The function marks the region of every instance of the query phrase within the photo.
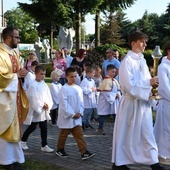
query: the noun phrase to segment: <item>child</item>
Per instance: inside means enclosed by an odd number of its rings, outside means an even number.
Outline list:
[[[36,129],[37,125],[39,125],[41,131],[41,135],[42,143],[41,151],[46,152],[53,152],[53,149],[49,148],[47,144],[47,120],[50,120],[50,116],[49,113],[53,103],[51,96],[50,91],[47,85],[44,81],[45,75],[45,69],[41,66],[37,66],[35,69],[35,79],[30,85],[27,91],[27,96],[29,100],[30,103],[28,115],[24,123],[25,124],[29,125],[22,137],[21,142],[22,147],[24,150],[28,149],[27,143],[26,142],[30,134]]]
[[[150,165],[152,170],[164,170],[164,168],[160,166],[158,159],[158,149],[155,140],[153,132],[152,112],[150,103],[149,98],[151,91],[151,86],[158,85],[158,78],[151,78],[147,64],[142,53],[145,49],[147,40],[147,36],[141,32],[135,32],[130,34],[128,39],[131,49],[124,58],[121,62],[119,73],[119,81],[121,88],[122,95],[117,114],[114,128],[113,139],[112,161],[113,163],[112,169],[115,170],[122,170],[120,169],[129,170],[126,164],[141,164]]]
[[[103,79],[101,74],[102,70],[100,66],[96,66],[95,71],[95,73],[93,78],[95,82],[96,88],[97,88],[101,85],[102,79]],[[92,120],[96,120],[94,121],[98,120],[97,108],[95,108],[94,111],[94,116],[91,117],[93,117]],[[100,92],[99,91],[95,91],[96,102],[98,105],[98,101]]]
[[[102,75],[101,74],[102,70],[100,66],[96,66],[95,71],[95,73],[93,78],[95,82],[96,86],[97,89],[101,84],[102,80]]]
[[[83,95],[82,90],[79,86],[75,84],[77,72],[74,68],[71,67],[66,69],[66,75],[67,83],[63,86],[62,87],[59,93],[59,107],[57,125],[58,125],[60,129],[60,133],[58,139],[56,155],[60,156],[60,157],[64,158],[68,157],[64,149],[66,140],[70,132],[71,132],[73,136],[77,143],[79,150],[80,151],[82,160],[84,160],[92,157],[96,154],[88,152],[86,146],[86,142],[85,142],[82,130],[82,118],[84,109],[83,102]]]
[[[101,86],[98,89],[100,92],[98,104],[97,106],[99,118],[99,124],[97,132],[100,134],[106,135],[105,134],[103,129],[103,125],[107,116],[111,114],[115,115],[117,111],[117,107],[121,96],[119,90],[118,92],[119,86],[119,85],[117,81],[114,78],[116,74],[116,67],[113,65],[111,64],[107,66],[107,75],[102,82]]]
[[[27,90],[32,81],[35,80],[35,67],[38,66],[39,62],[38,64],[38,61],[34,60],[36,61],[34,61],[31,63],[31,67],[28,73],[25,77],[23,86],[24,90]]]
[[[81,81],[81,79],[80,75],[82,74],[82,70],[81,67],[80,67],[77,65],[71,65],[71,67],[75,69],[77,73],[76,83],[74,84],[79,85],[80,85]]]
[[[51,72],[51,74],[52,84],[51,82],[50,90],[53,101],[53,105],[51,110],[50,113],[51,111],[52,126],[56,126],[57,125],[56,122],[56,116],[58,108],[59,102],[58,98],[59,90],[60,90],[62,86],[59,82],[59,80],[61,76],[64,73],[61,70],[57,69]]]
[[[83,93],[84,104],[85,110],[84,108],[83,125],[83,130],[85,126],[86,128],[90,127],[93,128],[90,123],[91,121],[91,116],[93,112],[94,108],[98,107],[96,105],[96,99],[95,94],[96,88],[94,80],[92,79],[94,76],[95,71],[94,67],[90,66],[89,65],[86,69],[86,76],[82,81],[80,85],[81,89],[82,87]]]
[[[81,82],[86,76],[86,68],[92,65],[92,64],[87,61],[83,64],[83,68],[84,70],[81,74]]]

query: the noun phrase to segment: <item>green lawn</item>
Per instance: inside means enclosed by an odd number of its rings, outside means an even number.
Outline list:
[[[45,162],[41,162],[26,158],[26,161],[22,166],[24,170],[66,170],[66,169],[53,165],[51,165]],[[4,170],[3,169],[0,165],[0,170]]]

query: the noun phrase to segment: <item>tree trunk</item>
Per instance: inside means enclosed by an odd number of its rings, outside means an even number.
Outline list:
[[[76,54],[81,47],[81,13],[80,8],[77,8],[76,15]]]
[[[100,10],[98,10],[96,11],[95,24],[95,47],[100,46]]]

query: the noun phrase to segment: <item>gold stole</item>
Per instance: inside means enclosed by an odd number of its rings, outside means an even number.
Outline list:
[[[25,120],[26,116],[27,116],[29,103],[24,90],[23,89],[21,85],[21,83],[19,80],[18,85],[18,89],[17,96],[12,96],[13,100],[16,100],[16,104],[15,102],[11,102],[14,104],[11,104],[16,106],[18,107],[11,106],[16,109],[12,110],[12,111],[16,112],[15,113],[13,121],[9,127],[1,136],[4,140],[11,142],[18,142],[20,140],[21,134],[21,123]],[[17,58],[15,56],[9,55],[9,56],[11,60],[12,65],[12,69],[13,73],[17,73],[18,69],[19,71],[18,61],[17,63]],[[9,97],[13,95],[16,95],[16,93],[12,94],[9,92],[7,92]]]

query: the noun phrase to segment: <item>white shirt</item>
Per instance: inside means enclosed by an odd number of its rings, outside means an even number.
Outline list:
[[[73,59],[73,57],[69,55],[66,55],[66,60],[67,68],[71,66],[71,63]]]
[[[29,108],[28,114],[26,120],[25,119],[24,124],[31,124],[31,122],[38,122],[42,121],[49,120],[51,119],[49,114],[52,107],[53,103],[50,91],[47,85],[44,81],[38,82],[35,79],[30,85],[27,91],[27,96],[29,100],[30,103]],[[43,109],[44,103],[47,103],[48,107],[48,110],[45,110]]]
[[[83,91],[84,107],[87,108],[96,108],[97,106],[96,98],[95,94],[95,90],[93,93],[92,88],[92,87],[96,87],[95,84],[94,80],[92,78],[90,82],[87,78],[84,78],[81,83],[80,86],[81,87]]]
[[[84,106],[83,100],[83,96],[82,89],[77,85],[73,85],[71,86],[66,83],[61,89],[59,93],[59,106],[58,115],[57,124],[59,127],[60,128],[73,128],[76,126],[82,126],[82,118],[74,119],[73,116],[77,113],[81,113],[82,117],[83,116]]]
[[[59,104],[59,99],[58,98],[59,92],[62,86],[60,83],[56,82],[52,82],[50,86],[50,90],[53,101],[53,105],[51,109],[52,110],[58,108]]]
[[[31,84],[34,79],[35,81],[35,73],[31,70],[30,70],[25,77],[23,85],[24,90],[27,90],[28,89],[30,84]]]

